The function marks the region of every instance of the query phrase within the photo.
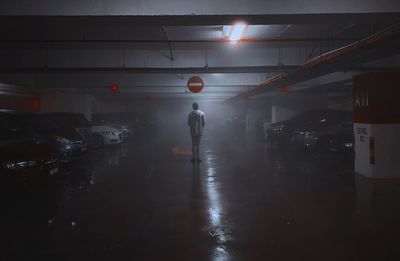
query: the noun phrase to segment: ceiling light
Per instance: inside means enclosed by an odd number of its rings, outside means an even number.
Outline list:
[[[228,25],[223,25],[222,31],[222,35],[224,38],[228,38],[230,34],[232,26]]]
[[[229,39],[232,41],[238,41],[242,38],[243,34],[247,27],[247,24],[240,22],[241,23],[236,23],[231,29]]]

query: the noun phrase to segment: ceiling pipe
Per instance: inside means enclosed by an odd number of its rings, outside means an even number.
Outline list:
[[[167,42],[170,52],[170,57],[167,57],[172,61],[174,61],[173,51],[172,48],[171,43],[168,38],[168,36],[166,30],[164,26],[161,26],[162,31],[165,38],[166,43]]]
[[[365,62],[381,58],[400,53],[400,23],[399,23],[373,35],[341,48],[331,51],[313,59],[292,72],[280,74],[269,79],[250,91],[244,92],[227,100],[229,102],[242,99],[247,99],[255,95],[266,92],[276,90],[283,87],[288,86],[334,72],[349,70],[357,65],[361,65]]]

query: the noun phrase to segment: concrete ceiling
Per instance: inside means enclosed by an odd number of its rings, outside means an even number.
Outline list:
[[[277,74],[290,72],[322,54],[349,44],[380,31],[399,20],[400,8],[398,1],[354,1],[314,1],[310,4],[295,0],[275,1],[229,1],[230,8],[226,8],[227,1],[183,1],[175,0],[166,4],[157,0],[147,1],[42,1],[33,4],[29,1],[0,2],[0,21],[4,26],[0,27],[0,83],[40,88],[68,88],[104,97],[110,84],[117,83],[120,87],[120,93],[124,98],[148,95],[167,98],[192,98],[201,96],[188,93],[185,87],[187,79],[195,74],[203,77],[206,87],[200,98],[226,99],[253,88]],[[242,40],[239,44],[231,44],[222,33],[224,25],[229,25],[238,20],[243,20],[250,23]],[[399,58],[375,62],[368,60],[345,70],[366,70],[370,67],[391,69],[399,67]],[[311,87],[319,83],[301,85]],[[339,77],[336,81],[347,80]]]
[[[191,0],[169,0],[167,5],[165,0],[116,0],[112,1],[102,0],[39,0],[35,1],[25,0],[15,0],[13,1],[4,1],[0,2],[0,15],[81,15],[119,15],[142,16],[155,16],[170,15],[174,16],[189,15],[276,15],[299,14],[309,14],[352,13],[356,14],[361,13],[391,13],[400,11],[400,3],[396,0],[338,0],[334,1],[328,0],[311,1],[297,0],[229,0],[205,0],[201,1]]]

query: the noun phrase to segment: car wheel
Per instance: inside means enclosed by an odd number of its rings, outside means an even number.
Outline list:
[[[104,144],[104,140],[102,136],[100,135],[93,135],[92,138],[91,147],[94,148],[99,148],[103,146]]]

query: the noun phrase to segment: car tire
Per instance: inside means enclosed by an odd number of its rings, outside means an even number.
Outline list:
[[[97,134],[93,134],[95,135],[92,135],[91,140],[91,147],[95,149],[99,148],[104,146],[104,140],[102,136]]]

